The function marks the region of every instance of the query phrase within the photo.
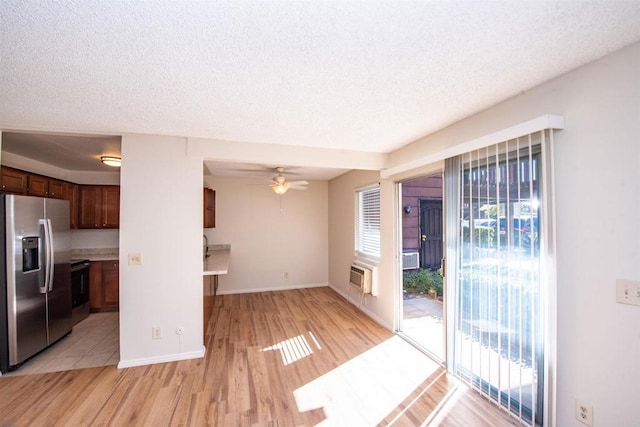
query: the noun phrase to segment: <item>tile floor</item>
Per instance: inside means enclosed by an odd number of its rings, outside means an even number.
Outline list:
[[[55,344],[27,361],[16,370],[2,375],[4,376],[14,376],[43,373],[110,365],[116,365],[119,361],[119,313],[94,313],[73,327],[72,333]]]

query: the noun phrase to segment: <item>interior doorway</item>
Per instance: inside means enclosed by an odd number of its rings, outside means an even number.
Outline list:
[[[443,217],[443,188],[442,171],[435,174],[406,181],[399,184],[402,206],[400,228],[403,255],[401,289],[402,294],[398,330],[399,334],[438,361],[445,363],[445,326],[444,307],[445,297],[441,267],[443,255]]]

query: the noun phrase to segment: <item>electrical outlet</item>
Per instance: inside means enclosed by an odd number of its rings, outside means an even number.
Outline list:
[[[287,279],[289,278],[289,272],[285,272],[284,274],[284,278]]]
[[[575,415],[577,420],[586,425],[592,427],[593,425],[593,409],[592,405],[587,404],[576,399]]]
[[[616,302],[624,304],[628,304],[633,305],[640,306],[640,281],[636,281],[621,279],[616,279]]]
[[[177,335],[181,335],[184,334],[185,329],[183,328],[185,327],[178,327],[175,332],[176,332]]]
[[[152,327],[152,339],[156,340],[162,338],[161,329],[160,327]]]
[[[128,256],[128,264],[131,265],[141,265],[142,263],[142,254],[140,253],[129,253]]]

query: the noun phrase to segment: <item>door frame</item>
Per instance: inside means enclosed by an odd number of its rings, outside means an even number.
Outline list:
[[[394,228],[393,234],[395,259],[394,266],[395,285],[394,294],[395,298],[394,309],[394,333],[398,335],[434,361],[442,365],[445,369],[449,369],[450,352],[452,348],[449,344],[449,331],[447,291],[448,287],[445,274],[443,278],[443,354],[441,359],[413,339],[402,332],[404,314],[402,254],[403,254],[403,232],[402,228],[403,208],[402,185],[406,182],[439,174],[442,176],[442,198],[423,198],[433,200],[440,200],[442,207],[442,250],[443,260],[446,255],[446,215],[444,202],[446,194],[444,175],[444,165],[439,165],[435,169],[413,176],[394,181],[394,214],[393,218]],[[422,253],[422,243],[420,250]]]

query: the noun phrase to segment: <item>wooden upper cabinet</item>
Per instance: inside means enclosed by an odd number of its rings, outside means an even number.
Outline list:
[[[69,201],[70,213],[70,229],[78,229],[78,213],[79,191],[79,185],[67,182],[64,182],[62,191],[63,195],[62,199]]]
[[[48,178],[48,197],[60,199],[64,199],[64,182],[56,179]]]
[[[2,192],[20,194],[26,194],[28,186],[28,174],[24,172],[7,167],[2,166],[1,169],[1,186]]]
[[[28,194],[34,196],[44,197],[48,197],[49,189],[49,179],[46,177],[38,175],[29,175],[28,184]]]
[[[78,228],[102,228],[97,225],[101,223],[101,216],[99,210],[101,207],[99,204],[98,186],[80,186],[80,195],[78,223]]]
[[[119,186],[104,186],[102,189],[102,202],[103,228],[119,228],[119,219],[120,197],[120,190]]]
[[[79,219],[78,228],[119,228],[119,186],[92,186],[80,186]]]
[[[214,190],[208,188],[204,188],[204,201],[203,224],[204,228],[215,228],[216,211],[215,192]]]

